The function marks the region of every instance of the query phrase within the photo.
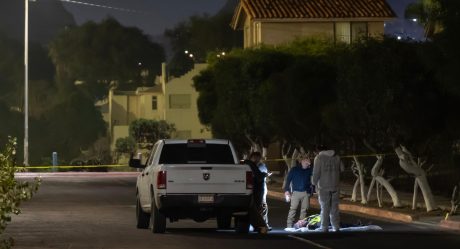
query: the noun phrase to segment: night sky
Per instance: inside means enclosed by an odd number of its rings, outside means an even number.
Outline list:
[[[138,27],[148,34],[154,36],[163,34],[165,28],[171,28],[179,22],[185,20],[192,15],[208,13],[213,14],[217,12],[226,2],[226,0],[75,0],[78,1],[120,8],[128,10],[114,10],[106,8],[94,7],[71,3],[64,3],[64,5],[74,16],[78,24],[82,23],[89,20],[99,21],[109,15],[120,21],[123,25],[130,26],[134,26]],[[131,10],[136,12],[130,12]]]
[[[226,2],[226,0],[74,0],[88,3],[92,3],[102,5],[124,9],[127,10],[119,10],[83,5],[72,3],[64,3],[64,5],[74,16],[76,21],[80,24],[86,21],[91,20],[98,21],[109,15],[116,18],[123,24],[127,26],[134,26],[138,27],[151,36],[161,35],[166,28],[171,28],[179,22],[185,20],[191,15],[207,13],[212,14],[216,13]],[[398,15],[398,19],[386,24],[386,33],[391,34],[395,34],[419,38],[423,35],[423,31],[415,22],[404,20],[404,10],[406,5],[417,0],[387,0]]]

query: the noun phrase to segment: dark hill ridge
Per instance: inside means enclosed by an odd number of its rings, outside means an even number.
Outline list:
[[[60,1],[54,0],[38,0],[34,2],[30,2],[29,7],[30,28],[29,32],[30,40],[44,44],[46,44],[55,37],[58,32],[62,30],[67,26],[76,25],[73,16],[65,9]],[[0,32],[5,34],[11,38],[22,41],[24,32],[24,0],[0,0]]]

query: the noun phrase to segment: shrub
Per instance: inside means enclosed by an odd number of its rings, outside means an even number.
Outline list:
[[[38,189],[40,182],[40,180],[36,178],[33,182],[28,182],[15,179],[15,173],[24,170],[17,167],[16,162],[16,139],[9,137],[8,142],[0,154],[0,248],[10,248],[14,242],[13,238],[5,238],[2,235],[5,230],[7,225],[11,220],[11,214],[19,215],[21,211],[19,207],[22,201],[29,200]]]

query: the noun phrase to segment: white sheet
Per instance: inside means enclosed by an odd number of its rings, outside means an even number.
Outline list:
[[[379,226],[375,225],[367,225],[369,226],[364,226],[350,227],[340,228],[340,232],[361,232],[368,231],[380,231],[384,230]],[[309,230],[308,228],[304,227],[298,229],[294,228],[285,228],[284,230],[288,232],[310,232],[314,233],[321,232],[323,231],[318,229],[314,230]]]

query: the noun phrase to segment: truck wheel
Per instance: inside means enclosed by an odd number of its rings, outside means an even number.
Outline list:
[[[242,233],[246,234],[249,233],[250,225],[249,220],[249,216],[237,216],[239,217],[235,217],[235,224],[236,232],[238,233]]]
[[[166,229],[166,216],[160,212],[155,204],[155,199],[152,195],[151,208],[151,218],[152,232],[155,233],[164,233]]]
[[[140,229],[147,229],[149,228],[150,218],[150,214],[143,211],[140,204],[140,201],[137,197],[136,208],[136,212],[137,228]]]
[[[216,219],[217,219],[217,223],[218,229],[227,229],[231,228],[232,215],[218,215]]]

